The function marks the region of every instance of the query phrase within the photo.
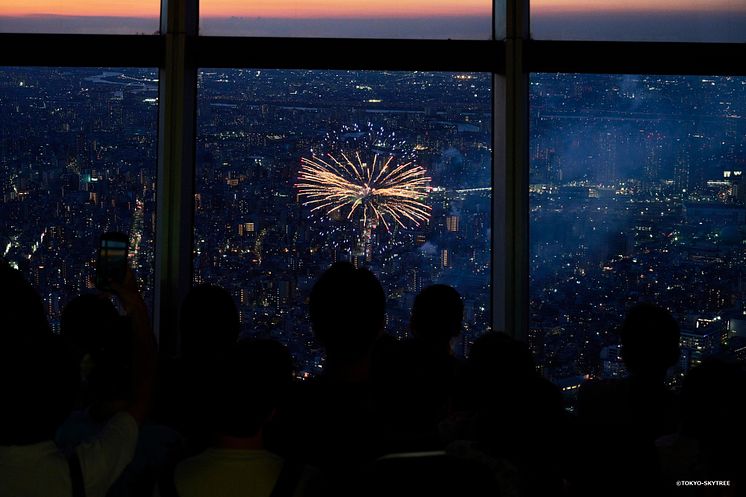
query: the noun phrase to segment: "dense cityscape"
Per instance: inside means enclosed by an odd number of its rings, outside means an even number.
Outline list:
[[[131,261],[149,306],[153,297],[156,158],[158,85],[156,70],[132,69],[114,72],[101,69],[1,68],[0,73],[0,187],[0,254],[24,272],[43,296],[53,330],[59,331],[61,309],[70,299],[94,286],[96,252],[100,235],[107,231],[122,231],[130,235]]]
[[[304,302],[316,277],[333,262],[343,259],[369,268],[380,278],[388,299],[386,331],[400,338],[407,337],[409,315],[414,297],[422,288],[436,282],[455,286],[465,299],[465,331],[455,350],[463,356],[472,340],[490,327],[491,147],[491,77],[481,74],[305,71],[205,70],[200,73],[199,96],[194,276],[196,282],[214,282],[235,292],[245,333],[268,335],[288,344],[304,375],[312,375],[323,366],[321,349],[313,341]],[[425,200],[431,208],[429,222],[385,228],[381,222],[373,230],[347,217],[349,208],[328,214],[311,212],[296,188],[302,158],[325,146],[370,158],[371,146],[358,140],[372,129],[383,137],[395,136],[399,147],[427,171],[431,191]],[[389,147],[379,142],[378,149]]]
[[[529,342],[544,374],[571,393],[587,377],[613,377],[625,374],[619,352],[618,328],[629,305],[639,301],[653,301],[671,310],[682,328],[680,365],[670,372],[672,382],[707,355],[727,353],[743,356],[746,319],[746,183],[742,183],[746,162],[746,78],[542,74],[531,77],[530,210],[530,319]]]
[[[214,283],[229,288],[239,306],[244,334],[272,336],[288,344],[304,377],[324,367],[321,351],[311,337],[305,301],[314,279],[333,261],[346,260],[371,268],[381,280],[388,298],[387,332],[405,338],[413,298],[423,287],[436,282],[454,285],[465,299],[465,332],[454,348],[462,356],[476,337],[491,328],[491,225],[492,139],[491,76],[487,74],[349,71],[233,70],[205,69],[199,75],[194,256],[194,283]],[[671,310],[682,325],[682,358],[670,381],[709,354],[744,354],[746,326],[746,184],[740,184],[746,170],[746,78],[536,74],[531,79],[530,202],[530,344],[542,373],[571,394],[585,378],[623,376],[616,331],[628,306],[640,300],[655,301]],[[73,296],[92,288],[98,235],[118,229],[131,235],[131,259],[148,302],[152,302],[156,172],[157,74],[154,70],[2,68],[0,76],[0,208],[0,254],[24,271],[43,295],[53,327],[59,329],[60,310]],[[296,186],[302,159],[331,140],[340,150],[355,151],[360,134],[353,128],[394,134],[429,177],[429,192],[419,200],[429,205],[429,221],[384,229],[335,213],[312,212]]]

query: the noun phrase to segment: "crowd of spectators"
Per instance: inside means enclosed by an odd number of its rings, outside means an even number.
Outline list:
[[[18,271],[0,260],[0,497],[160,497],[409,496],[579,497],[605,495],[702,495],[733,496],[743,494],[746,377],[742,365],[712,359],[689,371],[679,392],[668,387],[667,372],[679,359],[679,326],[668,311],[646,302],[630,308],[619,334],[628,378],[587,382],[580,390],[576,412],[566,411],[560,390],[538,373],[528,346],[503,332],[486,331],[472,344],[468,359],[456,358],[450,346],[461,333],[464,303],[456,290],[443,284],[426,287],[413,302],[409,340],[399,341],[386,334],[386,295],[374,273],[347,263],[336,263],[320,275],[308,297],[308,316],[314,336],[325,352],[324,370],[315,378],[299,380],[287,347],[273,340],[241,338],[239,316],[229,292],[213,285],[198,285],[186,296],[180,318],[180,356],[159,358],[151,321],[130,270],[122,282],[111,281],[111,291],[81,295],[65,306],[59,335],[51,333],[40,296]]]

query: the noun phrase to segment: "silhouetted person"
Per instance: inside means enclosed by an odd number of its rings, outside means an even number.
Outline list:
[[[302,468],[265,449],[264,430],[287,392],[292,380],[292,360],[286,348],[277,342],[270,340],[255,340],[234,344],[231,350],[208,376],[209,391],[208,400],[209,410],[204,420],[211,435],[208,449],[179,463],[172,476],[173,480],[162,482],[160,494],[164,497],[198,497],[219,495],[225,497],[268,497],[276,485],[288,485],[292,491],[286,495],[301,495]]]
[[[237,342],[240,330],[239,314],[233,299],[227,290],[211,284],[204,284],[193,287],[187,294],[182,305],[180,317],[180,332],[181,340],[179,357],[163,362],[161,369],[161,378],[159,384],[157,415],[158,420],[175,427],[186,437],[189,452],[198,452],[205,448],[207,435],[201,428],[207,405],[205,398],[209,388],[206,383],[208,376]]]
[[[218,286],[207,284],[202,284],[192,288],[186,296],[183,303],[180,320],[181,326],[181,357],[185,359],[199,364],[203,361],[223,355],[236,343],[240,332],[240,323],[238,311],[232,297],[228,291]]]
[[[680,353],[679,343],[680,333],[678,324],[667,310],[648,303],[641,303],[631,308],[626,315],[620,334],[622,350],[620,355],[630,376],[620,380],[589,382],[581,388],[578,403],[578,414],[585,422],[609,425],[623,425],[632,427],[649,440],[675,429],[677,421],[675,397],[665,385],[666,371],[678,361]]]
[[[0,445],[4,454],[8,445],[29,445],[51,440],[58,426],[69,412],[74,400],[78,382],[78,371],[73,356],[63,341],[53,335],[48,325],[43,303],[37,292],[29,285],[18,271],[9,267],[6,262],[0,259],[0,377],[2,397],[2,407],[0,411]],[[0,471],[7,470],[0,463]]]
[[[51,335],[42,300],[37,293],[26,281],[20,271],[12,268],[4,259],[0,258],[0,297],[2,298],[3,312],[0,316],[2,328],[0,337],[5,345],[21,347],[32,347],[45,342]],[[11,357],[15,355],[11,349],[0,350],[0,352],[8,353]]]
[[[463,362],[453,356],[451,342],[461,334],[464,308],[462,298],[455,289],[447,285],[437,284],[423,289],[415,298],[410,319],[411,338],[400,345],[400,357],[394,358],[399,367],[389,369],[391,375],[385,388],[390,391],[391,405],[387,406],[387,436],[391,441],[388,451],[417,451],[444,447],[438,433],[438,423],[447,417],[450,402],[458,381],[463,375]],[[383,364],[392,362],[392,357],[378,358]]]
[[[61,315],[61,333],[75,348],[80,350],[83,355],[102,348],[108,336],[116,327],[120,326],[120,317],[114,305],[105,295],[101,294],[88,293],[75,297],[64,306]]]
[[[385,295],[376,277],[367,269],[359,269],[348,263],[335,263],[318,278],[310,293],[309,310],[313,334],[326,352],[324,370],[318,379],[299,385],[292,405],[286,408],[275,427],[281,437],[275,440],[286,453],[325,471],[337,487],[328,492],[354,494],[355,474],[360,465],[373,459],[378,453],[381,440],[380,424],[375,413],[371,382],[371,362],[375,343],[383,333],[385,314]]]
[[[581,388],[578,398],[577,413],[586,453],[578,483],[586,494],[597,493],[600,487],[606,487],[609,481],[620,481],[607,491],[616,494],[625,494],[644,485],[651,488],[658,484],[659,469],[654,444],[655,439],[676,429],[678,418],[677,400],[665,383],[666,373],[679,359],[679,325],[667,310],[649,303],[640,303],[631,308],[626,315],[620,334],[622,348],[621,355],[630,376],[624,379],[587,382]]]
[[[104,294],[84,294],[73,299],[63,308],[61,324],[61,335],[71,342],[81,365],[81,394],[78,405],[58,430],[54,440],[58,446],[69,451],[80,444],[94,441],[113,415],[132,399],[132,336],[131,325],[128,318],[119,314],[109,297]],[[181,435],[169,428],[145,422],[140,427],[134,458],[107,492],[107,497],[121,497],[151,494],[155,481],[154,475],[170,461],[170,457],[182,443]]]
[[[133,457],[139,424],[144,419],[150,404],[155,364],[155,344],[144,304],[137,291],[132,274],[128,272],[124,283],[112,285],[132,321],[132,347],[136,366],[132,371],[132,398],[120,407],[124,410],[114,413],[92,442],[81,444],[67,456],[52,441],[57,426],[69,412],[77,390],[79,371],[74,355],[69,353],[64,342],[49,332],[41,300],[34,290],[6,266],[0,264],[0,380],[4,397],[0,420],[0,496],[72,495],[76,487],[82,487],[88,496],[103,496]]]
[[[77,408],[87,408],[93,403],[105,401],[104,397],[112,399],[118,395],[119,399],[123,398],[121,385],[116,394],[112,393],[113,382],[128,382],[131,374],[128,370],[128,365],[131,361],[130,352],[127,342],[129,337],[127,321],[119,313],[106,295],[89,293],[76,297],[65,305],[61,314],[61,336],[67,341],[80,365],[81,389],[77,404]]]
[[[677,433],[659,438],[656,443],[661,461],[664,487],[669,489],[671,494],[698,495],[694,488],[685,493],[674,485],[677,480],[730,481],[730,486],[717,488],[718,495],[743,495],[746,490],[744,479],[746,432],[742,420],[746,419],[746,377],[742,365],[734,364],[715,359],[706,359],[698,366],[690,370],[684,379],[681,394],[681,425]]]
[[[369,270],[362,268],[355,268],[351,263],[337,262],[322,274],[312,288],[309,298],[309,313],[313,332],[315,337],[325,350],[326,360],[323,374],[328,381],[336,383],[354,383],[369,380],[371,355],[375,341],[383,334],[385,314],[385,296],[379,281]]]
[[[539,496],[560,494],[562,488],[561,457],[558,449],[566,441],[562,438],[565,427],[562,401],[559,389],[538,375],[531,353],[527,346],[504,333],[488,332],[476,339],[471,349],[468,361],[470,376],[469,382],[463,386],[472,396],[467,401],[473,415],[462,426],[457,438],[474,441],[471,450],[491,459],[496,467],[501,469],[497,472],[505,493],[512,489],[523,495]],[[463,443],[456,443],[450,448],[461,447]]]
[[[640,303],[631,308],[628,312],[623,323],[620,336],[622,348],[621,355],[629,375],[629,379],[638,384],[654,387],[663,387],[667,370],[678,361],[680,354],[680,332],[678,324],[670,313],[662,308],[650,303]]]
[[[433,355],[448,356],[452,354],[450,342],[461,334],[464,308],[463,300],[457,291],[448,285],[436,284],[423,289],[416,297],[413,305],[410,323],[411,332],[417,345],[421,349],[430,349]]]

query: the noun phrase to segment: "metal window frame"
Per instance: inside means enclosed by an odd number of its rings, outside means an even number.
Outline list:
[[[199,0],[162,0],[161,35],[0,34],[0,66],[113,67],[152,67],[160,69],[159,98],[156,254],[155,323],[163,353],[171,356],[178,351],[178,308],[192,281],[193,205],[195,166],[197,71],[198,67],[448,71],[490,72],[493,76],[493,167],[492,280],[493,329],[504,330],[521,339],[528,333],[528,192],[529,100],[528,79],[531,72],[656,74],[746,76],[746,65],[741,63],[746,43],[712,43],[612,42],[534,40],[530,38],[529,0],[506,0],[505,5],[506,39],[482,40],[417,40],[305,38],[259,38],[198,36]],[[358,57],[350,57],[338,48],[341,42]],[[497,12],[499,0],[493,2],[493,34]]]
[[[746,66],[741,62],[746,51],[745,43],[630,42],[535,40],[521,36],[499,40],[422,40],[299,38],[258,38],[199,36],[184,33],[185,55],[199,67],[240,67],[313,69],[451,71],[490,72],[503,77],[509,68],[515,67],[508,57],[511,42],[519,40],[524,48],[516,62],[520,61],[528,72],[606,73],[745,76]],[[177,55],[167,53],[167,40],[180,34],[175,32],[158,35],[126,35],[32,34],[0,33],[0,66],[109,67],[149,67],[166,68],[167,60]],[[338,49],[341,41],[359,57],[350,58]]]

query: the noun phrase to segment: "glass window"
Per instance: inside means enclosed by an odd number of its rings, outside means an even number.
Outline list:
[[[197,169],[196,173],[194,282],[223,285],[232,292],[240,309],[244,334],[272,336],[288,344],[304,374],[313,375],[321,366],[321,351],[312,341],[305,300],[315,279],[334,261],[345,260],[370,268],[380,279],[388,296],[387,332],[400,338],[407,336],[409,315],[415,294],[433,282],[453,285],[465,299],[465,333],[455,349],[462,355],[474,338],[490,328],[491,148],[491,75],[474,73],[203,69],[199,75]],[[354,203],[324,200],[326,185],[334,178],[359,195],[365,183],[355,171],[379,185],[406,186],[391,198],[368,199],[356,209]]]
[[[492,0],[403,0],[399,1],[379,0],[369,1],[353,0],[265,0],[250,2],[238,2],[231,0],[202,0],[200,4],[200,35],[237,36],[360,38],[476,39],[490,39],[492,34]]]
[[[53,329],[58,330],[61,308],[72,298],[94,286],[95,262],[99,236],[106,231],[122,231],[130,236],[130,258],[147,302],[152,302],[155,210],[157,96],[158,92],[157,71],[150,69],[62,68],[0,68],[0,179],[0,255],[22,270],[44,298]]]
[[[86,0],[71,1],[65,0],[4,0],[0,5],[0,32],[27,33],[72,33],[101,34],[157,34],[159,30],[160,16],[160,0],[115,0],[103,2]]]
[[[741,0],[663,0],[655,2],[644,0],[608,0],[601,2],[589,2],[582,0],[531,0],[531,37],[538,39],[576,40],[644,41],[697,42],[723,42],[740,43],[746,41],[746,3]]]
[[[746,77],[726,77],[554,74],[538,74],[530,78],[530,344],[545,375],[571,391],[587,376],[609,378],[626,374],[620,357],[618,329],[629,306],[640,301],[654,302],[669,309],[682,327],[682,357],[674,373],[683,373],[706,356],[727,348],[729,338],[746,330],[746,251]]]

